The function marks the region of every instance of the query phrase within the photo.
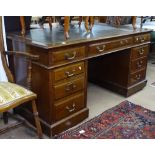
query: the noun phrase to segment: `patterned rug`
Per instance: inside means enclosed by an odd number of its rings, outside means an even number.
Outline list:
[[[154,139],[155,137],[155,112],[149,110],[140,106],[134,104],[128,101],[125,101],[120,104],[104,112],[98,116],[84,123],[76,128],[66,131],[56,136],[55,138],[60,139]]]

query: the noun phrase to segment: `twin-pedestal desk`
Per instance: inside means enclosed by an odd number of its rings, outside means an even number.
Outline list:
[[[146,84],[147,80],[145,80],[147,63],[147,54],[149,50],[150,36],[150,30],[139,30],[133,31],[132,27],[128,26],[124,26],[116,28],[102,24],[96,24],[93,29],[92,33],[86,33],[83,27],[80,28],[76,27],[70,29],[70,39],[66,41],[64,40],[63,29],[57,27],[52,29],[33,29],[28,32],[25,37],[21,37],[20,32],[10,33],[8,36],[8,44],[10,49],[15,50],[19,50],[25,52],[31,52],[32,54],[39,55],[39,59],[37,62],[33,62],[32,71],[32,89],[38,96],[37,104],[43,130],[47,135],[52,136],[61,132],[77,124],[88,117],[87,98],[87,81],[89,81],[109,89],[125,96],[131,95],[142,89]],[[17,83],[19,83],[25,79],[24,69],[25,67],[25,62],[19,60],[14,62],[16,78]],[[25,108],[22,110],[18,110],[16,111],[28,119],[32,120],[30,111]]]

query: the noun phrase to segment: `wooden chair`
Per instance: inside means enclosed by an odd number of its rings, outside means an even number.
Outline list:
[[[32,105],[32,109],[34,117],[35,123],[37,129],[38,137],[41,138],[42,138],[42,131],[39,119],[36,105],[35,101],[37,97],[37,95],[31,91],[18,85],[14,83],[14,79],[12,74],[8,67],[6,59],[6,55],[19,56],[25,57],[27,59],[28,63],[28,79],[27,77],[28,86],[30,89],[31,81],[31,73],[32,65],[31,67],[32,61],[33,60],[37,60],[38,58],[38,56],[32,55],[27,53],[11,51],[7,52],[4,51],[4,47],[2,31],[2,17],[0,17],[0,58],[2,62],[3,66],[4,69],[8,78],[8,82],[0,81],[0,113],[3,113],[3,115],[5,118],[5,123],[7,123],[8,122],[6,116],[8,115],[6,115],[8,111],[22,104],[27,103],[27,104],[31,103]],[[10,128],[8,125],[6,129],[8,129],[12,128],[18,124],[14,124],[14,126],[11,125]],[[1,134],[1,131],[5,131],[4,127],[0,132]]]
[[[86,16],[85,19],[85,27],[87,32],[92,30],[94,24],[94,20],[93,16]],[[68,39],[69,37],[69,30],[70,16],[64,16],[64,33],[65,39]],[[24,16],[20,16],[21,30],[22,28],[21,34],[24,35],[25,35],[26,30],[25,27],[25,23]],[[49,25],[52,30],[52,21],[53,21],[51,16],[49,16]],[[81,26],[82,18],[82,16],[79,16],[79,26]]]

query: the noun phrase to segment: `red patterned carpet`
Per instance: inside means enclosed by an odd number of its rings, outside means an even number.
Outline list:
[[[120,104],[104,112],[98,116],[84,123],[78,127],[74,129],[69,130],[58,135],[54,138],[61,139],[154,139],[155,137],[155,112],[151,111],[140,106],[134,104],[128,101],[125,101]]]

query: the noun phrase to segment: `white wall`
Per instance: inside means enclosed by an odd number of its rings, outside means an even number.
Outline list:
[[[5,73],[4,68],[2,64],[1,55],[0,56],[0,81],[8,81],[7,77]],[[7,50],[6,43],[6,38],[5,40],[6,36],[5,38],[6,35],[4,29],[4,20],[2,16],[2,20],[3,34],[4,42],[5,50]]]

